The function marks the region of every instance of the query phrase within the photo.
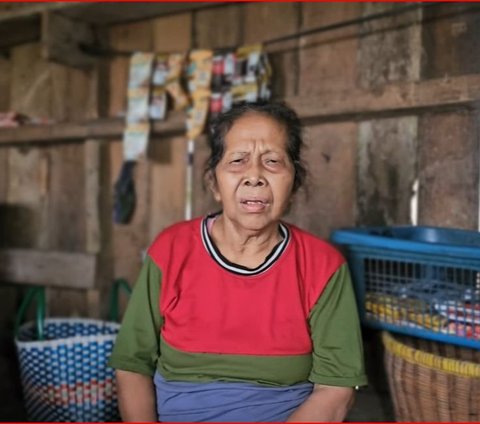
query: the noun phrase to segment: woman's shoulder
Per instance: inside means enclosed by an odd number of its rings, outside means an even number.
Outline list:
[[[150,246],[149,250],[155,249],[167,243],[176,242],[181,242],[182,239],[191,239],[192,236],[199,234],[202,218],[203,217],[200,217],[185,221],[180,221],[168,226],[158,233],[154,240]]]

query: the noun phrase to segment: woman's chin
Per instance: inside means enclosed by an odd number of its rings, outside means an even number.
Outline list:
[[[238,224],[246,230],[251,231],[260,231],[267,228],[272,225],[276,225],[279,220],[274,218],[269,214],[264,212],[253,212],[247,213],[243,212],[237,219]]]

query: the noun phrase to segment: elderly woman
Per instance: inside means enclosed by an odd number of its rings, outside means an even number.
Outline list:
[[[221,205],[221,212],[174,225],[161,232],[151,246],[127,309],[110,362],[117,371],[120,411],[125,421],[179,421],[202,422],[225,421],[342,421],[353,401],[355,386],[366,384],[361,338],[354,296],[348,270],[343,258],[333,247],[311,234],[281,220],[294,194],[304,181],[305,169],[300,158],[302,143],[300,122],[296,114],[283,103],[240,104],[219,117],[213,125],[210,141],[211,153],[207,166],[206,177],[215,198]]]

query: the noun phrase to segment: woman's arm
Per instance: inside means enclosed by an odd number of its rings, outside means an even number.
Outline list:
[[[354,398],[354,390],[349,387],[345,387],[327,386],[315,384],[314,389],[311,394],[287,420],[287,422],[340,422],[344,420],[349,410],[353,404]]]
[[[129,422],[157,422],[156,403],[153,381],[152,377],[128,371],[118,370],[116,372],[118,396],[119,407],[122,420]]]

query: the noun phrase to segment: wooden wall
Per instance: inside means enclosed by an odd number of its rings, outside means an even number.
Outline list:
[[[414,184],[418,180],[418,223],[478,229],[478,142],[476,109],[414,111],[386,116],[380,113],[309,121],[305,131],[307,146],[305,156],[310,172],[308,190],[297,194],[287,219],[323,237],[341,226],[407,224],[411,222],[410,207]],[[280,98],[307,98],[314,95],[327,101],[360,90],[380,96],[387,84],[421,81],[480,72],[475,53],[480,41],[478,8],[463,5],[445,4],[269,45],[268,49],[274,68],[274,96]],[[109,29],[108,36],[112,48],[133,51],[185,51],[191,48],[216,48],[263,41],[300,31],[386,12],[405,6],[392,3],[270,3],[266,4],[225,4],[207,9],[114,26]],[[85,175],[87,148],[83,143],[74,144],[30,149],[12,147],[0,149],[0,201],[17,210],[15,239],[10,242],[28,247],[74,250],[86,250],[88,227],[84,214],[88,190],[79,175]],[[133,283],[141,265],[142,254],[159,231],[184,217],[186,141],[183,137],[159,138],[152,141],[149,160],[140,162],[135,171],[138,204],[132,222],[126,226],[111,223],[111,192],[122,163],[121,140],[100,144],[102,193],[104,204],[104,254],[112,260],[111,277],[124,277]],[[0,59],[0,109],[11,109],[60,121],[93,118],[102,113],[101,103],[108,99],[107,114],[112,117],[125,115],[128,59],[119,56],[89,71],[81,71],[45,62],[39,55],[40,44],[34,43],[13,48],[9,59]],[[204,138],[196,143],[194,178],[194,215],[213,210],[217,207],[202,185],[203,164],[208,154]],[[73,291],[55,290],[52,294],[52,313],[88,314],[88,302],[99,298],[98,292],[82,297]],[[102,75],[106,66],[108,75],[105,87]]]

